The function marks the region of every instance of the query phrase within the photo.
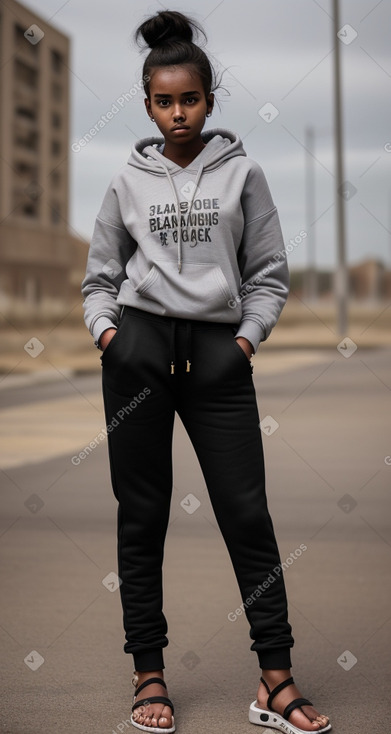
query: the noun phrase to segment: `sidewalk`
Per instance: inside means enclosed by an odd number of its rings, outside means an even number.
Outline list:
[[[301,691],[332,719],[332,734],[383,734],[389,731],[390,706],[387,684],[390,674],[389,561],[390,557],[389,492],[391,467],[384,460],[389,454],[390,350],[357,351],[348,360],[336,351],[321,350],[324,364],[314,362],[276,373],[275,365],[268,375],[257,373],[264,360],[258,358],[255,378],[261,415],[275,417],[280,427],[271,435],[264,435],[269,504],[283,562],[304,543],[307,549],[285,572],[294,637],[293,672]],[[20,402],[9,409],[15,432],[11,438],[11,423],[1,422],[6,437],[9,430],[15,458],[22,458],[30,440],[38,447],[38,433],[52,441],[58,437],[58,455],[34,464],[8,466],[2,473],[1,514],[1,611],[2,731],[11,734],[131,734],[132,660],[122,652],[124,639],[118,587],[111,584],[116,572],[116,503],[111,489],[106,442],[102,440],[80,464],[72,463],[72,455],[78,451],[95,435],[95,427],[101,425],[99,375],[71,376],[65,399],[63,383],[41,385],[37,375],[19,377],[34,384],[11,391]],[[232,619],[241,602],[230,560],[215,518],[198,462],[182,424],[177,420],[174,435],[174,485],[164,563],[164,606],[168,621],[170,643],[165,653],[165,677],[175,708],[177,734],[271,734],[271,730],[248,723],[248,706],[255,696],[260,674],[244,614]],[[303,359],[310,355],[304,350],[274,350],[271,359]],[[194,512],[187,511],[189,493],[200,503]],[[63,441],[73,438],[81,444],[64,449]]]

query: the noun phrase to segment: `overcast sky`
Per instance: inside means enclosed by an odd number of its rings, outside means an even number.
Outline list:
[[[279,212],[286,244],[303,229],[314,234],[317,264],[321,267],[333,267],[336,261],[332,77],[334,44],[340,43],[343,75],[343,100],[345,177],[353,194],[346,202],[347,228],[347,257],[350,264],[373,256],[391,266],[391,45],[390,41],[391,3],[386,0],[340,0],[340,27],[347,25],[343,43],[332,35],[332,0],[196,0],[168,3],[168,8],[188,13],[203,24],[208,36],[208,49],[218,68],[225,69],[223,83],[230,95],[221,90],[218,94],[221,110],[217,105],[206,127],[223,127],[237,132],[243,140],[247,154],[263,167]],[[29,0],[24,4],[71,37],[71,137],[70,144],[71,194],[70,225],[78,235],[90,239],[95,218],[111,177],[126,162],[134,140],[158,133],[145,114],[142,91],[133,97],[87,145],[76,152],[71,147],[127,92],[139,81],[144,57],[134,45],[131,33],[144,18],[167,6],[158,1],[126,0],[99,2],[92,0]],[[315,135],[315,228],[306,213],[305,180],[305,130],[312,125]],[[306,265],[308,238],[289,257],[291,268]],[[280,113],[270,122],[266,122],[257,112],[267,103],[271,103]]]

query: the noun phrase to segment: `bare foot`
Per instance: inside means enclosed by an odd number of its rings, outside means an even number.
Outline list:
[[[315,732],[329,724],[329,717],[320,714],[313,706],[304,705],[299,708],[294,709],[289,716],[289,722],[293,725],[306,731]],[[303,697],[295,684],[290,684],[276,695],[272,702],[273,709],[282,716],[285,707],[295,699]],[[262,670],[262,676],[271,691],[280,683],[291,677],[291,673],[288,668],[287,670]],[[265,685],[261,682],[258,690],[256,707],[268,710],[267,702],[269,694]]]
[[[166,729],[173,727],[173,716],[171,708],[161,703],[152,703],[148,704],[144,704],[139,707],[135,708],[132,715],[135,722],[144,726]],[[134,702],[154,696],[167,696],[167,690],[164,686],[157,683],[152,683],[141,690]],[[164,680],[163,675],[163,671],[157,671],[139,672],[135,671],[138,678],[137,687],[150,678],[160,678]]]

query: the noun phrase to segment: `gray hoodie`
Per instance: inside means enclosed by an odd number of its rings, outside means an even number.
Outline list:
[[[138,141],[132,148],[128,162],[112,178],[97,216],[89,251],[86,274],[82,284],[86,324],[97,343],[104,330],[117,325],[122,306],[128,305],[156,314],[198,320],[235,323],[239,326],[236,336],[246,337],[256,350],[260,342],[268,337],[288,297],[289,279],[286,255],[278,215],[262,170],[258,164],[247,157],[239,137],[228,130],[216,129],[201,133],[205,147],[187,167],[183,168],[163,156],[164,138],[150,138]]]

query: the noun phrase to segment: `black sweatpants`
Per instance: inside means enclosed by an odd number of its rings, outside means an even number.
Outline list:
[[[164,669],[163,649],[168,643],[168,625],[162,609],[162,562],[172,494],[172,438],[175,410],[183,422],[199,460],[215,515],[231,558],[250,628],[251,650],[257,651],[260,668],[282,669],[291,667],[290,650],[294,643],[287,617],[287,605],[283,574],[276,572],[280,558],[266,499],[263,450],[251,365],[235,338],[236,325],[177,319],[156,315],[130,307],[125,307],[116,333],[101,357],[103,370],[103,390],[113,491],[118,502],[118,568],[126,643],[124,651],[133,654],[135,669],[139,671]]]

